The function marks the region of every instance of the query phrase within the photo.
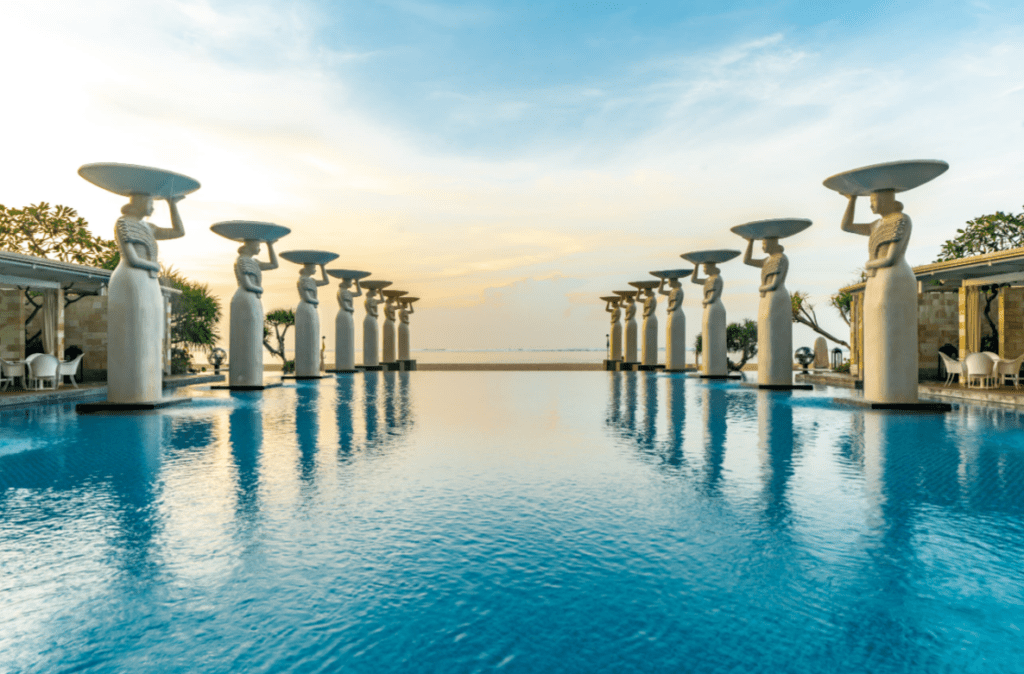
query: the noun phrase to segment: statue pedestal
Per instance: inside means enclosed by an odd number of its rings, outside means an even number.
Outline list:
[[[251,391],[265,390],[265,389],[281,387],[281,382],[256,385],[215,385],[211,386],[212,390]]]
[[[193,398],[183,397],[163,398],[157,400],[129,403],[119,403],[106,401],[87,403],[81,403],[76,406],[76,412],[80,414],[108,412],[118,414],[135,411],[150,411],[190,403]]]

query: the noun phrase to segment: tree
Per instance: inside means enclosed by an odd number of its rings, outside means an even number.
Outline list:
[[[221,317],[222,310],[219,299],[212,295],[208,285],[189,280],[172,267],[161,270],[160,284],[181,290],[181,295],[171,295],[171,316],[170,339],[172,350],[172,373],[179,374],[188,371],[191,366],[190,349],[199,349],[207,352],[214,347],[219,338],[216,327]]]
[[[818,323],[814,307],[810,302],[807,294],[800,291],[794,291],[791,296],[793,322],[805,325],[817,333],[834,342],[850,348],[848,343],[834,336],[822,328]],[[846,302],[846,315],[841,308],[840,313],[849,326],[848,314],[851,297]],[[832,305],[838,307],[835,300],[838,296],[833,296]]]
[[[292,309],[277,309],[266,313],[263,332],[263,344],[270,353],[282,360],[282,369],[286,370],[289,362],[285,355],[285,337],[290,327],[295,324],[295,315]],[[270,344],[271,328],[277,343],[276,348]]]
[[[93,266],[113,270],[119,261],[119,252],[115,241],[93,235],[88,229],[88,223],[71,207],[60,205],[50,206],[46,201],[20,209],[10,208],[0,204],[0,249],[61,261]]]
[[[739,372],[749,360],[758,353],[757,322],[745,318],[742,323],[730,323],[726,330],[726,346],[728,352],[741,352],[741,360],[735,364],[727,358],[728,369]],[[702,350],[702,334],[698,333],[695,338],[693,346],[696,353],[700,354]]]
[[[1024,213],[1015,214],[998,211],[993,214],[980,216],[966,222],[966,227],[958,229],[956,235],[944,243],[936,261],[946,261],[1010,249],[1024,247]],[[999,288],[1008,284],[991,284],[980,288],[985,294],[984,316],[992,333],[982,338],[981,349],[988,351],[998,351],[999,336],[997,327],[991,316],[991,306],[999,294]]]

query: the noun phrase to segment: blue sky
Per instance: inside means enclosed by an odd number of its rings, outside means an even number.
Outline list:
[[[702,247],[742,247],[729,226],[768,217],[808,217],[816,226],[786,244],[791,260],[790,288],[812,294],[828,327],[841,334],[846,328],[824,305],[829,294],[854,276],[866,257],[866,241],[837,231],[844,201],[820,185],[832,173],[871,163],[916,158],[947,160],[951,171],[902,199],[915,224],[910,263],[925,264],[967,218],[997,210],[1021,211],[1024,127],[1024,18],[1020,4],[1006,2],[720,3],[296,2],[189,0],[85,0],[74,4],[13,0],[5,5],[8,33],[0,48],[8,90],[19,95],[6,109],[5,158],[0,164],[0,203],[16,206],[42,200],[75,206],[100,235],[109,236],[121,202],[78,178],[77,166],[96,160],[156,165],[196,176],[205,186],[181,204],[188,236],[161,245],[163,261],[212,286],[226,301],[233,291],[233,245],[210,234],[207,225],[223,219],[264,219],[293,227],[281,248],[325,248],[342,254],[338,266],[368,269],[421,295],[415,339],[423,347],[585,346],[603,342],[607,324],[598,296],[654,270],[682,266],[678,254]],[[757,316],[757,270],[732,262],[724,270],[729,319]],[[295,268],[267,274],[266,308],[295,304]],[[700,323],[699,291],[693,286],[685,305],[692,337]],[[322,322],[330,339],[334,295],[323,289]],[[797,327],[797,344],[814,340]]]

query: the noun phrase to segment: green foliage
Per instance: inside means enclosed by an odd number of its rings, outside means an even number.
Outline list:
[[[741,353],[741,359],[737,364],[727,359],[729,369],[735,371],[741,371],[744,365],[758,353],[757,322],[749,319],[744,319],[742,323],[731,323],[726,326],[726,344],[728,353]]]
[[[850,370],[850,361],[846,359],[843,363],[836,367],[832,368],[833,372],[849,374]]]
[[[830,297],[830,305],[838,311],[846,324],[850,326],[850,319],[853,297],[853,293],[846,291],[840,291]]]
[[[93,235],[88,229],[87,222],[71,207],[60,205],[50,206],[46,201],[20,209],[10,208],[0,204],[0,249],[61,261],[93,266],[114,270],[119,260],[119,252],[115,241]]]
[[[285,337],[290,327],[295,324],[295,315],[292,309],[276,309],[266,314],[263,331],[263,343],[266,349],[273,355],[281,359],[283,364],[283,372],[288,373],[289,362],[294,370],[294,362],[286,359],[285,354]],[[271,344],[270,339],[272,333],[277,343],[276,348]]]
[[[696,335],[693,346],[695,353],[702,353],[702,333],[698,332]]]
[[[207,352],[214,347],[219,337],[216,328],[222,313],[220,302],[210,291],[208,285],[188,280],[179,272],[172,268],[162,269],[161,284],[181,290],[181,294],[171,296],[171,322],[170,339],[172,346],[172,373],[175,367],[174,358],[187,359],[186,372],[191,366],[190,349],[199,349]]]
[[[981,216],[968,221],[965,227],[957,230],[957,235],[944,243],[936,261],[945,261],[1015,248],[1024,247],[1024,213],[1015,214],[998,211],[993,214]]]
[[[799,323],[807,326],[817,333],[836,343],[841,344],[849,348],[849,345],[844,341],[834,336],[822,328],[818,323],[814,307],[809,300],[809,296],[805,293],[800,291],[796,291],[791,294],[792,314],[792,318],[793,322]],[[833,306],[835,306],[835,302],[833,298]],[[852,294],[850,298],[852,301]]]

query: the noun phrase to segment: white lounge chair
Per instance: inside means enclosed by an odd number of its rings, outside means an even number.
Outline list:
[[[17,378],[21,379],[22,388],[26,388],[26,367],[24,361],[10,361],[0,358],[0,374],[5,382],[3,388],[12,383]]]
[[[28,378],[30,385],[34,388],[40,389],[45,388],[46,381],[50,381],[50,388],[56,389],[60,362],[56,357],[46,354],[34,354],[26,359],[26,363],[28,370]]]
[[[58,369],[58,385],[62,384],[64,377],[70,377],[72,383],[75,388],[79,388],[75,379],[80,364],[85,354],[79,354],[77,357],[69,361],[60,362]]]
[[[995,364],[990,357],[985,353],[971,353],[966,358],[964,362],[967,375],[967,385],[970,386],[974,381],[981,380],[981,386],[987,387],[989,382],[993,377],[993,372]]]
[[[966,380],[965,377],[966,372],[963,361],[956,360],[941,352],[939,352],[943,362],[947,375],[945,386],[951,385],[954,377],[958,377],[960,385],[964,385]]]
[[[1024,354],[1012,360],[1001,359],[995,363],[995,374],[996,380],[999,385],[1005,384],[1007,379],[1011,379],[1015,387],[1019,386],[1019,374],[1022,364],[1024,364]]]

